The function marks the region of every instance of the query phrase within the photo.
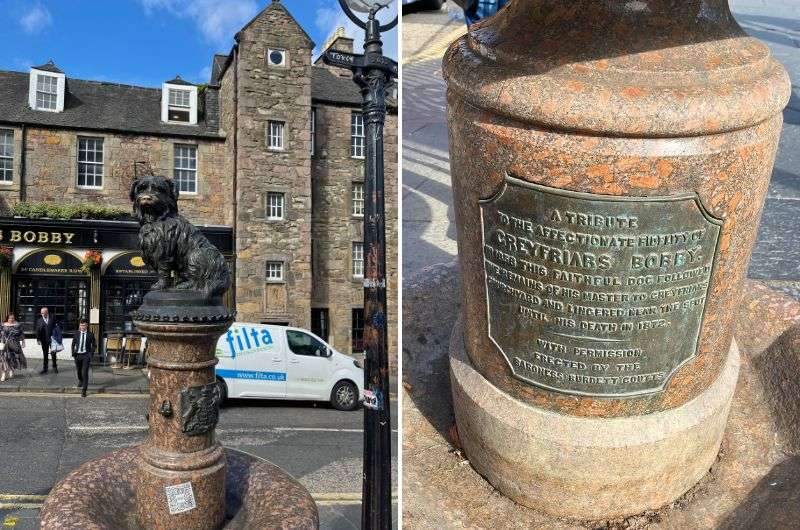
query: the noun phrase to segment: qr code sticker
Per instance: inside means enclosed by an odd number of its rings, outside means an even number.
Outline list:
[[[166,486],[165,489],[168,503],[169,511],[171,515],[185,512],[194,509],[196,505],[191,482],[171,486]]]

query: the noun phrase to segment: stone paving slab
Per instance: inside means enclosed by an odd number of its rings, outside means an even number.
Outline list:
[[[800,516],[800,404],[800,390],[800,303],[751,279],[744,284],[745,295],[735,332],[742,356],[742,368],[720,456],[704,479],[678,501],[660,510],[617,521],[576,521],[556,519],[522,506],[501,495],[474,470],[460,450],[452,411],[447,353],[451,328],[459,309],[459,288],[457,263],[434,265],[407,279],[404,292],[403,405],[403,451],[404,527],[412,529],[474,528],[621,529],[795,529]]]
[[[16,373],[13,379],[0,383],[0,392],[44,392],[67,393],[80,393],[80,389],[75,388],[78,382],[75,366],[73,360],[58,360],[59,374],[54,373],[51,365],[48,374],[39,375],[43,361],[35,359],[28,359],[28,369],[20,373]],[[89,371],[90,383],[88,389],[88,393],[149,393],[149,386],[146,372],[143,368],[121,369],[113,369],[107,366],[92,366]]]

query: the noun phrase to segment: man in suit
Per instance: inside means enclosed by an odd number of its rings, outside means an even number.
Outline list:
[[[38,373],[43,374],[48,373],[48,356],[51,355],[50,350],[52,333],[56,325],[55,318],[50,315],[47,306],[40,309],[40,317],[37,321],[35,327],[35,334],[37,338],[37,342],[41,345],[43,354],[43,369]],[[52,359],[53,369],[56,374],[58,373],[57,364],[57,352],[52,352]]]
[[[72,355],[74,359],[79,382],[78,386],[82,388],[82,397],[86,397],[89,378],[89,368],[91,359],[96,350],[97,345],[96,340],[92,332],[88,330],[88,321],[81,318],[78,332],[74,335],[72,343]]]

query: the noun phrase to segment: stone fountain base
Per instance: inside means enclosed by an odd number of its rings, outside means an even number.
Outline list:
[[[129,447],[87,462],[67,476],[52,489],[41,511],[41,528],[65,530],[137,530],[141,528],[136,521],[135,489],[137,462],[140,457],[139,447]],[[319,524],[317,509],[312,497],[302,485],[278,467],[262,459],[237,450],[223,449],[227,460],[225,529],[275,528],[316,529]]]

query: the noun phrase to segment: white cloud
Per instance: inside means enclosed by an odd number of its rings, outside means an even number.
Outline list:
[[[53,21],[51,13],[43,6],[39,4],[35,4],[21,16],[19,22],[24,31],[29,34],[37,33],[39,31],[51,25]]]
[[[325,7],[317,9],[315,24],[324,34],[326,38],[330,35],[339,27],[344,27],[346,36],[354,39],[354,53],[363,53],[364,30],[350,20],[338,5],[332,8]],[[382,33],[384,55],[396,59],[398,46],[397,33],[396,27],[389,31]],[[388,9],[380,11],[378,18],[385,25],[397,15],[397,2],[393,2]],[[324,38],[314,51],[315,59],[321,51],[319,47],[324,43]],[[364,14],[359,14],[362,20],[366,18]]]
[[[159,11],[167,11],[175,16],[192,19],[207,41],[219,46],[224,46],[230,44],[235,33],[239,30],[258,13],[258,4],[255,0],[139,0],[148,16],[155,14]]]

